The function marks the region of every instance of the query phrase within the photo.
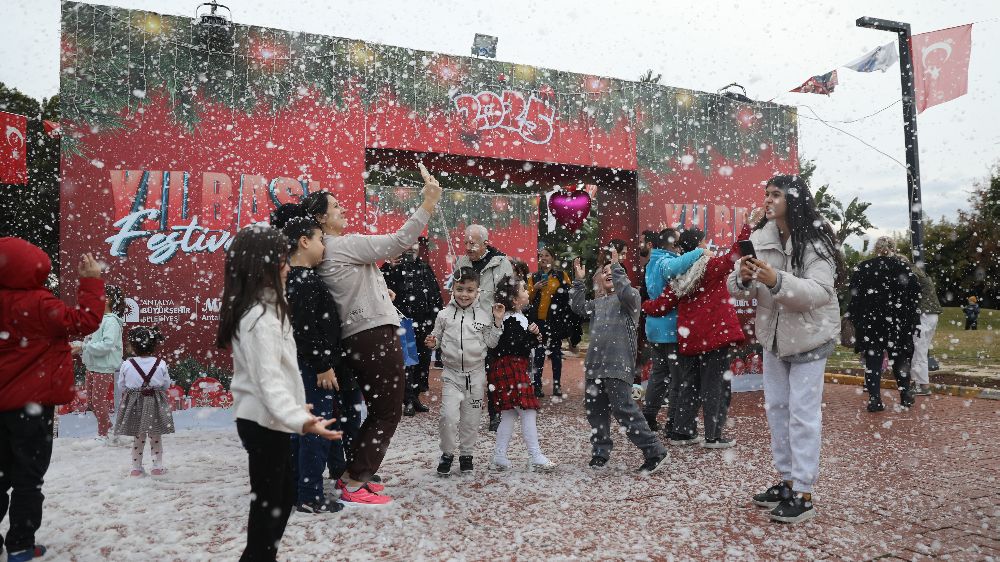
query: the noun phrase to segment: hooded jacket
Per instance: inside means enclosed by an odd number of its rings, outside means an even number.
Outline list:
[[[646,289],[649,295],[660,295],[669,281],[673,278],[685,272],[701,257],[703,250],[697,249],[680,256],[668,250],[662,249],[652,249],[645,273],[645,281]],[[660,317],[647,316],[645,324],[645,333],[648,341],[654,343],[677,343],[677,312],[673,310]]]
[[[0,238],[0,411],[20,410],[29,402],[48,406],[67,403],[73,399],[72,387],[74,380],[69,337],[81,337],[98,329],[105,306],[104,283],[100,278],[80,278],[76,307],[67,306],[43,286],[51,270],[51,261],[41,249],[19,238]]]
[[[486,313],[481,306],[481,302],[475,301],[463,310],[454,299],[438,313],[432,334],[436,338],[437,348],[441,350],[442,361],[446,369],[459,372],[468,372],[484,369],[488,349],[496,347],[503,332],[503,324],[496,326],[492,312]]]
[[[114,313],[106,312],[103,316],[99,329],[85,339],[82,348],[82,360],[88,371],[108,374],[116,372],[123,362],[123,334],[124,320]]]
[[[738,242],[750,238],[750,227],[746,224],[729,252],[711,258],[702,255],[688,271],[672,280],[661,296],[644,304],[643,309],[651,319],[663,311],[674,309],[673,305],[661,304],[662,300],[676,305],[678,351],[681,355],[692,356],[743,343],[745,336],[726,286],[727,278],[733,268],[733,264],[740,256]]]
[[[855,352],[891,350],[907,358],[913,353],[913,337],[919,325],[921,291],[919,281],[905,261],[895,256],[878,256],[860,263],[850,277],[850,289],[851,299],[846,310],[855,328]]]
[[[790,358],[822,348],[832,350],[829,344],[840,337],[840,311],[835,287],[836,273],[833,261],[822,256],[813,243],[807,246],[803,254],[803,268],[793,272],[791,238],[782,246],[775,221],[769,221],[765,226],[750,235],[758,258],[776,270],[778,278],[773,289],[754,279],[746,286],[740,281],[738,267],[728,276],[727,284],[730,295],[745,300],[757,299],[755,334],[765,350],[775,351],[780,358]]]

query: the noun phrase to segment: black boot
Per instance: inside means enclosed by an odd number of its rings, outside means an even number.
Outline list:
[[[553,397],[562,398],[563,394],[561,390],[561,385],[557,384],[553,385],[552,395]]]
[[[404,404],[403,411],[403,416],[411,417],[415,415],[416,411],[415,407],[412,401],[408,401]]]
[[[411,402],[412,406],[416,412],[424,413],[429,411],[429,407],[420,402],[419,397],[419,393],[414,396]]]
[[[437,473],[442,476],[448,476],[451,472],[451,468],[454,460],[454,456],[452,455],[443,454],[441,457],[440,462],[437,468]]]
[[[542,389],[541,385],[535,385],[534,391],[535,397],[539,398],[543,398],[545,395]]]

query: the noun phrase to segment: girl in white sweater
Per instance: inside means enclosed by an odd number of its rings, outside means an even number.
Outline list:
[[[304,387],[297,366],[296,349],[288,316],[284,285],[290,267],[287,262],[288,240],[280,231],[266,226],[255,225],[244,229],[237,234],[226,256],[225,277],[217,345],[221,348],[232,347],[234,374],[231,387],[239,437],[248,454],[251,496],[246,545],[241,560],[274,560],[296,495],[290,456],[290,434],[313,433],[330,440],[341,439],[341,432],[327,429],[334,421],[310,415],[311,405],[305,403]]]

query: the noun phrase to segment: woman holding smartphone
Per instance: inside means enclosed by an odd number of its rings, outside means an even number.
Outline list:
[[[821,437],[822,397],[826,361],[834,349],[840,330],[840,317],[836,286],[844,281],[845,267],[833,230],[818,212],[809,187],[797,176],[775,176],[765,186],[765,217],[757,223],[750,238],[756,257],[743,257],[728,280],[729,292],[736,298],[757,300],[755,332],[764,349],[764,375],[765,407],[770,430],[773,459],[782,481],[753,497],[754,504],[772,508],[771,519],[794,524],[816,516],[811,495],[818,476]]]

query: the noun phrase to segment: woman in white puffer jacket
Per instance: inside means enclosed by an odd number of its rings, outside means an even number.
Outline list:
[[[774,462],[783,481],[752,497],[755,504],[772,508],[771,519],[791,523],[812,519],[816,512],[812,503],[812,489],[818,477],[822,417],[821,413],[825,366],[839,336],[840,315],[836,286],[844,280],[845,270],[838,243],[832,229],[818,212],[808,186],[798,176],[775,176],[765,187],[766,216],[756,226],[751,238],[757,256],[742,258],[728,280],[729,292],[737,298],[757,301],[755,332],[764,349],[764,379],[765,401]]]

